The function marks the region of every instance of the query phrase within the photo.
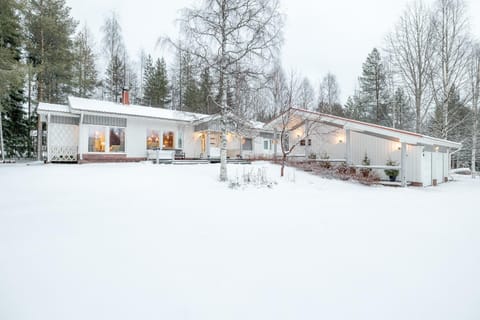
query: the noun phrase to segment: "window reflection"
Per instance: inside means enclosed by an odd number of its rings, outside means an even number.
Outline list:
[[[90,127],[89,132],[88,147],[88,151],[91,152],[105,152],[105,131],[104,127]]]

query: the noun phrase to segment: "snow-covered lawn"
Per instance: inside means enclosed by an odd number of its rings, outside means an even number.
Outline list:
[[[279,168],[266,163],[256,163],[252,167],[265,167],[270,178],[279,182],[272,189],[251,187],[233,190],[217,181],[218,165],[180,166],[141,164],[44,165],[36,166],[0,165],[0,320],[126,319],[259,320],[411,319],[480,319],[480,179],[459,176],[456,181],[434,188],[407,188],[367,187],[352,183],[321,179],[289,168],[285,179],[278,178]],[[247,166],[229,165],[229,175],[240,177]]]

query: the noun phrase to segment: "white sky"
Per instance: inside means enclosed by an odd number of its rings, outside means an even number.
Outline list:
[[[282,9],[287,18],[284,33],[285,42],[282,52],[282,61],[287,72],[291,70],[308,77],[316,89],[321,78],[328,72],[334,73],[340,83],[342,102],[352,93],[357,83],[357,79],[361,72],[361,67],[369,52],[375,47],[383,48],[385,37],[393,28],[409,0],[282,0]],[[155,56],[168,56],[168,52],[163,51],[155,45],[159,36],[166,35],[173,36],[178,32],[174,21],[179,15],[179,10],[193,2],[192,0],[161,0],[157,1],[145,0],[67,0],[67,5],[72,8],[72,15],[82,24],[86,23],[94,35],[96,42],[100,43],[102,35],[100,29],[104,19],[112,11],[117,12],[123,30],[123,34],[130,57],[137,59],[141,48]],[[480,39],[480,0],[467,0],[472,26],[471,32]],[[434,0],[426,0],[428,4]]]

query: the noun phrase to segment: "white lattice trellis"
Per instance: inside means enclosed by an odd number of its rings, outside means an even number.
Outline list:
[[[75,125],[59,124],[50,123],[48,127],[48,140],[48,162],[76,162],[78,153],[78,126]]]

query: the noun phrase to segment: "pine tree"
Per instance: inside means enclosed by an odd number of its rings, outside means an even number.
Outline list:
[[[77,23],[70,15],[70,8],[66,6],[65,0],[26,0],[25,21],[28,41],[26,46],[28,62],[31,62],[36,72],[37,101],[41,102],[58,103],[65,103],[68,95],[71,91],[72,77],[72,69],[74,60],[72,39]]]
[[[366,108],[366,119],[363,120],[382,125],[389,125],[391,121],[390,121],[388,113],[388,106],[387,75],[379,51],[375,48],[368,56],[365,63],[363,65],[363,71],[360,79],[361,97]]]
[[[86,26],[75,36],[74,43],[74,54],[73,77],[73,93],[78,96],[87,98],[93,95],[97,85],[97,73],[95,65],[95,56],[92,49],[93,44],[91,43],[92,39],[88,28]]]

